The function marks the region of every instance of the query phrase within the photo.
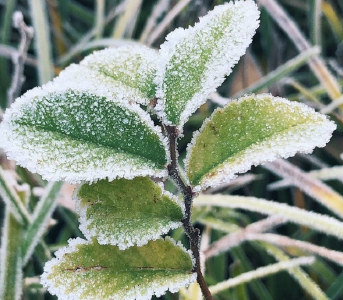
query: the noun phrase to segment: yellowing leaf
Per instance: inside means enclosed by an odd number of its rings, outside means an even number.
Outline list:
[[[130,300],[137,299],[141,300],[150,299],[153,295],[162,296],[168,289],[172,292],[177,292],[179,288],[187,285],[195,281],[197,275],[192,272],[192,259],[183,247],[176,245],[172,239],[150,241],[147,245],[140,247],[135,246],[122,251],[117,247],[109,245],[99,245],[95,240],[88,242],[78,238],[69,242],[69,246],[56,251],[56,258],[48,262],[45,266],[41,281],[50,293],[57,295],[60,300],[92,300],[96,299],[107,300]]]
[[[224,108],[217,109],[209,119],[205,121],[199,132],[195,133],[192,141],[188,148],[187,158],[185,162],[188,177],[191,184],[203,189],[209,186],[214,186],[237,177],[237,173],[246,172],[253,165],[257,165],[267,161],[271,161],[279,157],[287,157],[292,156],[298,151],[307,153],[312,151],[315,147],[323,147],[329,140],[336,125],[320,114],[302,104],[293,102],[266,94],[246,96],[231,102]]]

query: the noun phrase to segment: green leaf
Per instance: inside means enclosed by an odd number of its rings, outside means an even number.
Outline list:
[[[256,5],[252,0],[232,2],[217,6],[209,14],[204,17],[193,27],[186,29],[179,28],[168,35],[165,43],[161,46],[160,55],[161,56],[156,78],[158,103],[156,110],[166,125],[179,125],[179,130],[193,112],[206,101],[208,95],[224,82],[225,76],[231,73],[232,68],[243,54],[250,43],[258,24],[259,13]]]
[[[122,177],[130,179],[136,176],[145,176],[149,175],[161,177],[166,176],[165,166],[168,162],[166,142],[162,135],[160,127],[155,127],[148,114],[136,104],[117,100],[122,96],[110,97],[102,90],[100,82],[98,91],[88,90],[84,87],[76,86],[73,90],[67,87],[74,83],[67,80],[63,83],[50,83],[40,88],[36,88],[28,92],[16,101],[12,107],[8,109],[0,126],[0,135],[2,139],[2,145],[9,157],[32,172],[40,173],[46,180],[65,180],[73,183],[83,181],[92,181],[108,177],[110,181],[118,177]]]
[[[116,246],[100,245],[94,240],[88,242],[78,238],[69,241],[69,247],[63,248],[56,252],[56,258],[48,262],[45,266],[41,281],[44,286],[48,288],[50,293],[57,295],[59,299],[78,299],[87,300],[93,299],[110,300],[150,299],[152,295],[160,296],[168,290],[175,293],[179,288],[194,282],[197,274],[192,273],[192,259],[182,246],[178,246],[172,239],[151,241],[143,247],[134,246],[122,251]]]
[[[209,186],[214,186],[235,178],[237,173],[245,172],[250,169],[252,165],[257,165],[267,161],[271,161],[279,157],[287,157],[292,156],[298,151],[308,153],[312,151],[314,147],[324,147],[329,140],[333,131],[337,127],[334,123],[312,109],[302,104],[293,102],[266,94],[262,94],[257,96],[253,95],[240,98],[231,102],[224,108],[217,109],[210,118],[205,121],[199,132],[195,133],[192,141],[188,148],[187,157],[185,163],[188,177],[191,184],[203,189]]]
[[[176,198],[168,192],[163,191],[162,187],[155,183],[147,177],[137,177],[132,180],[120,179],[109,182],[106,180],[99,181],[90,185],[84,183],[75,194],[77,211],[80,216],[80,228],[86,238],[95,237],[100,244],[104,244],[117,245],[122,250],[136,244],[139,246],[146,244],[150,240],[155,240],[172,229],[180,227],[183,216],[183,212]]]
[[[139,94],[141,99],[129,99],[147,105],[149,101],[155,97],[156,86],[154,82],[157,66],[158,53],[154,50],[141,45],[130,45],[117,48],[110,48],[95,52],[84,59],[80,64],[89,69],[97,72],[105,76],[110,78],[118,84],[123,85],[128,88]]]

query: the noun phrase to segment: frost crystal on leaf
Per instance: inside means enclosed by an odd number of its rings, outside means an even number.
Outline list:
[[[140,94],[140,99],[131,99],[139,103],[147,105],[150,99],[155,98],[156,87],[154,80],[156,73],[158,57],[158,52],[144,46],[131,45],[123,47],[115,48],[110,48],[95,52],[84,59],[80,64],[85,67],[98,73],[101,73],[104,77],[108,77],[132,90],[136,93]]]
[[[183,212],[176,198],[170,194],[162,190],[162,188],[147,177],[137,177],[132,180],[120,179],[109,182],[105,179],[91,185],[85,184],[75,191],[74,198],[77,200],[76,209],[80,217],[80,229],[88,239],[95,237],[100,244],[118,245],[119,249],[123,250],[134,245],[141,246],[146,244],[150,240],[155,240],[172,229],[180,227],[183,216]]]
[[[188,179],[192,185],[197,186],[195,190],[204,189],[210,186],[215,186],[228,181],[236,177],[238,173],[246,172],[253,165],[257,165],[267,161],[271,161],[279,157],[286,158],[292,156],[297,152],[309,153],[316,147],[324,147],[329,140],[336,127],[335,123],[330,121],[323,115],[316,113],[313,109],[301,104],[267,94],[246,96],[231,102],[225,107],[216,110],[209,119],[205,121],[200,130],[194,134],[192,141],[189,145],[185,162]]]
[[[150,299],[153,295],[161,296],[168,290],[175,293],[182,287],[188,285],[196,280],[196,274],[192,272],[192,261],[188,252],[177,244],[171,239],[151,241],[146,245],[139,247],[135,246],[122,251],[117,247],[109,245],[100,245],[94,240],[88,242],[79,238],[69,241],[69,246],[61,249],[54,253],[57,257],[46,263],[41,280],[42,284],[53,294],[57,295],[60,300],[91,300],[95,299],[108,300],[143,300]]]
[[[256,5],[252,0],[232,2],[219,6],[205,16],[193,27],[186,29],[179,28],[168,35],[160,50],[160,62],[156,78],[158,103],[155,109],[167,125],[179,125],[179,130],[193,112],[206,101],[208,95],[221,85],[227,75],[231,72],[232,68],[243,54],[250,43],[258,25],[259,12]]]
[[[36,88],[28,92],[18,99],[6,113],[0,127],[0,134],[2,138],[2,146],[7,153],[9,158],[33,172],[39,173],[48,180],[65,180],[72,183],[84,181],[93,181],[105,178],[111,180],[122,177],[130,179],[136,176],[155,176],[162,177],[166,176],[165,166],[168,162],[167,141],[163,136],[159,127],[155,127],[148,114],[136,104],[123,102],[111,97],[100,96],[100,89],[96,94],[93,89],[89,90],[77,86],[74,91],[54,82],[40,88]]]

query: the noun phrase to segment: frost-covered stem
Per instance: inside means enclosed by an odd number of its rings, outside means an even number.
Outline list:
[[[191,186],[185,184],[179,173],[178,166],[177,157],[177,145],[178,131],[175,126],[165,126],[166,131],[168,135],[169,141],[169,145],[171,160],[171,162],[168,166],[168,172],[169,176],[173,179],[182,194],[183,194],[185,207],[185,215],[182,221],[183,226],[186,233],[189,239],[190,243],[190,247],[192,252],[195,259],[195,264],[192,270],[197,273],[197,281],[206,300],[213,300],[212,296],[202,274],[201,269],[200,257],[199,244],[199,239],[200,233],[199,229],[193,227],[192,223],[191,223],[192,205],[194,194]]]
[[[14,71],[11,86],[8,92],[8,101],[7,106],[10,106],[14,101],[20,94],[22,85],[24,81],[23,71],[24,69],[24,65],[26,60],[28,48],[33,37],[33,28],[26,25],[23,19],[23,16],[21,12],[18,11],[14,13],[13,18],[14,27],[18,29],[20,33],[21,38],[19,47],[18,52],[13,53],[12,59],[14,66]]]

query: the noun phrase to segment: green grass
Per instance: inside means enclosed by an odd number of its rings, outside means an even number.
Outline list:
[[[343,67],[343,3],[336,0],[308,0],[304,1],[290,0],[259,0],[261,11],[260,26],[248,51],[218,92],[224,99],[250,92],[270,92],[274,95],[305,103],[320,111],[325,111],[339,125],[331,141],[325,148],[318,149],[311,155],[298,155],[289,161],[305,173],[322,168],[342,165],[343,139],[343,105],[325,107],[341,98]],[[17,49],[20,41],[20,34],[11,25],[11,16],[14,10],[22,10],[26,23],[35,28],[35,36],[28,50],[28,57],[32,60],[24,68],[25,81],[21,93],[50,80],[72,62],[77,63],[94,50],[113,44],[123,43],[129,38],[147,43],[150,35],[144,33],[145,38],[141,39],[145,26],[151,18],[155,18],[156,26],[162,23],[170,7],[153,17],[153,4],[161,1],[142,1],[141,5],[134,5],[134,1],[128,1],[131,11],[125,11],[125,6],[120,6],[122,1],[69,0],[49,1],[38,0],[24,1],[7,0],[0,3],[0,108],[5,109],[7,101],[6,92],[12,83],[13,63],[3,49]],[[34,300],[55,299],[41,288],[38,279],[45,261],[61,246],[66,245],[68,239],[82,235],[77,227],[77,216],[71,209],[58,205],[52,215],[53,221],[43,222],[47,229],[44,233],[30,227],[30,217],[38,206],[41,191],[48,185],[37,175],[13,166],[0,151],[0,164],[3,169],[16,171],[16,181],[20,187],[15,190],[16,196],[0,187],[0,225],[5,223],[4,203],[15,203],[18,216],[17,220],[11,219],[16,225],[21,224],[21,229],[35,235],[26,244],[38,239],[38,245],[23,270],[24,281],[22,299]],[[296,267],[291,274],[286,271],[240,285],[216,295],[217,300],[234,300],[275,299],[279,300],[302,299],[343,299],[343,267],[321,257],[316,264],[302,268]],[[206,280],[211,285],[246,272],[283,260],[304,255],[303,251],[296,247],[278,248],[267,243],[247,241],[232,249],[208,260],[206,266]],[[236,186],[228,185],[211,192],[271,199],[307,210],[334,217],[334,212],[328,210],[308,195],[308,190],[287,185],[275,190],[269,190],[268,185],[281,179],[267,170],[259,167],[251,169],[250,174],[260,175],[247,182],[237,182]],[[223,208],[203,209],[197,208],[194,216],[200,229],[210,228],[210,243],[214,242],[228,233],[240,229],[265,217],[259,213]],[[221,0],[190,1],[165,28],[151,46],[157,49],[164,40],[165,35],[177,27],[191,25],[215,5],[228,1]],[[342,252],[341,241],[310,229],[306,226],[287,223],[268,231]],[[185,128],[184,138],[180,143],[180,157],[184,158],[186,144],[190,141],[193,131],[199,128],[202,122],[218,105],[215,101],[208,100],[190,119]],[[343,180],[343,175],[324,183],[343,196]],[[73,206],[71,199],[72,187],[63,186],[64,204]],[[320,189],[315,191],[318,198],[330,201],[340,201],[328,197]],[[286,12],[293,22],[277,16]],[[178,299],[177,295],[168,294],[162,299]],[[4,186],[13,185],[9,179]],[[114,41],[114,36],[125,40]],[[182,240],[187,245],[187,240],[183,235]],[[22,186],[29,186],[26,193]],[[25,204],[18,200],[26,198]],[[170,0],[170,5],[178,2]],[[314,188],[310,183],[309,189]]]

